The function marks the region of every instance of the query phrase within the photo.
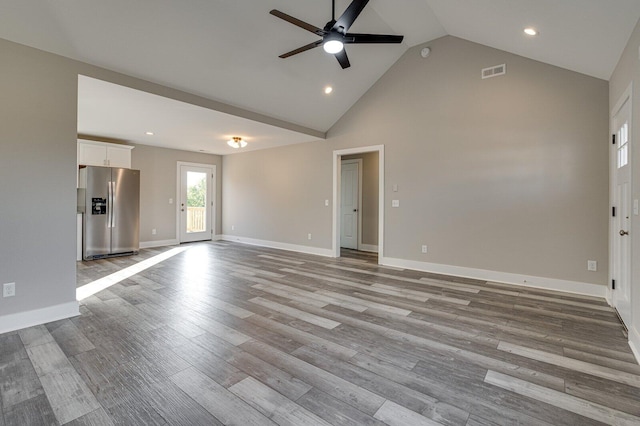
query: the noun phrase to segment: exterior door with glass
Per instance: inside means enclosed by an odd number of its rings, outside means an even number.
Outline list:
[[[616,210],[612,225],[613,250],[612,287],[612,302],[626,326],[631,327],[631,246],[630,242],[631,210],[631,145],[630,141],[631,123],[631,101],[630,95],[617,110],[613,118],[614,133],[613,158],[613,205]]]
[[[184,163],[178,163],[178,178],[179,198],[178,209],[179,237],[180,243],[208,240],[212,240],[212,213],[214,206],[214,192],[215,166]]]

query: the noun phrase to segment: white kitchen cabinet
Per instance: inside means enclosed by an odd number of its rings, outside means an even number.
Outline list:
[[[78,158],[78,165],[116,167],[127,168],[131,168],[131,151],[134,147],[130,146],[83,140],[78,140],[78,148],[77,152]]]

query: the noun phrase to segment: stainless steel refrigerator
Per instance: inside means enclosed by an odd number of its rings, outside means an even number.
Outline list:
[[[131,169],[87,166],[79,170],[78,210],[83,213],[83,259],[90,260],[105,257],[139,253],[139,221],[140,171]]]

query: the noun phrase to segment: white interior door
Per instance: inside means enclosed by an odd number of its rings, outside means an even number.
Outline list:
[[[213,190],[215,177],[214,166],[179,163],[178,183],[179,193],[178,211],[179,235],[180,243],[208,240],[212,240],[212,213],[214,206]]]
[[[628,328],[631,324],[631,279],[630,274],[631,246],[630,231],[631,219],[631,145],[630,141],[631,121],[630,98],[627,99],[614,117],[613,121],[615,140],[613,157],[615,170],[613,174],[614,178],[613,205],[616,210],[612,228],[613,238],[613,279],[616,287],[612,290],[612,301],[620,316]]]
[[[342,163],[341,180],[341,235],[340,239],[341,243],[341,247],[358,250],[358,211],[359,189],[359,162],[345,162]]]

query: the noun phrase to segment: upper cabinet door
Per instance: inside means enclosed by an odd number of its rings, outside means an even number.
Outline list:
[[[89,144],[78,142],[78,165],[104,166],[108,166],[107,161],[107,152],[106,147],[102,145],[93,144]]]
[[[107,146],[107,153],[106,155],[109,167],[113,167],[126,168],[131,169],[131,147]]]

